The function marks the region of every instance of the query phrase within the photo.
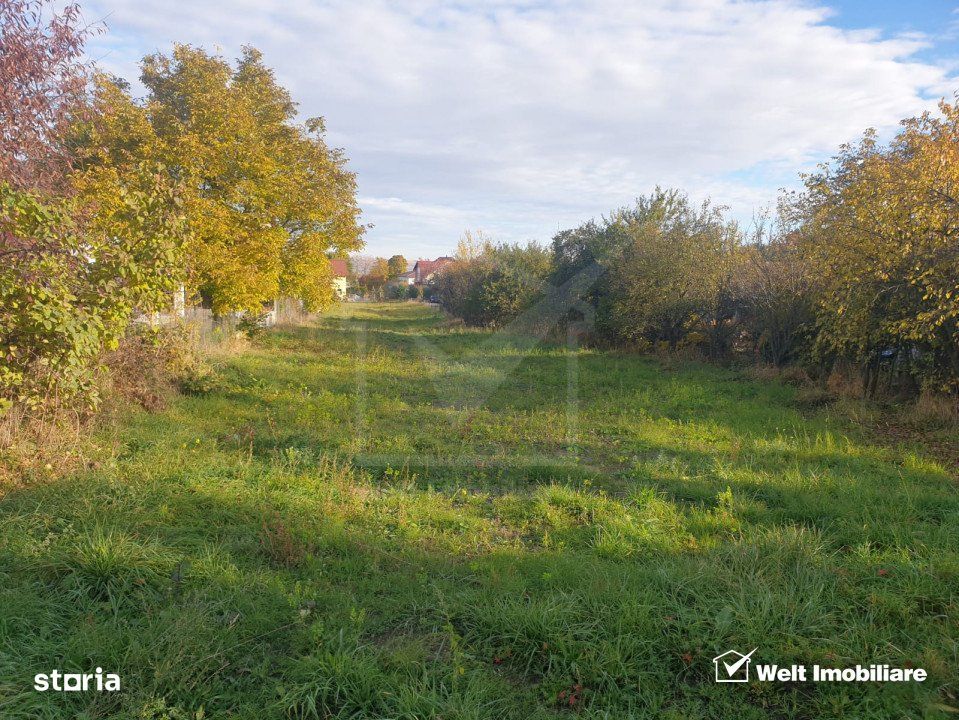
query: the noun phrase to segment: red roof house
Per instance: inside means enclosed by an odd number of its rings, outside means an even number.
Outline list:
[[[344,259],[331,259],[331,264],[333,277],[332,282],[334,293],[340,300],[344,300],[347,295],[348,285],[347,280],[349,273],[349,268],[348,261]]]
[[[348,260],[344,259],[333,259],[330,261],[332,268],[334,277],[341,277],[346,278],[349,274]]]
[[[414,282],[417,285],[423,285],[429,282],[437,272],[454,261],[454,257],[443,256],[433,260],[425,260],[421,259],[416,262],[412,271]]]

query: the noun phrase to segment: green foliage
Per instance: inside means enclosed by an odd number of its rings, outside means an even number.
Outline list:
[[[0,173],[0,410],[15,404],[33,412],[45,399],[57,404],[95,404],[96,362],[102,351],[115,349],[133,315],[162,308],[182,275],[184,231],[176,184],[154,158],[139,157],[131,150],[150,141],[130,103],[114,102],[117,112],[110,114],[101,93],[88,103],[89,66],[82,60],[82,45],[89,32],[83,28],[76,5],[48,9],[45,2],[5,2],[0,12],[5,60],[2,71],[5,88],[0,124],[4,152]],[[101,144],[104,126],[124,127],[128,142],[111,154]]]
[[[547,250],[533,243],[525,245],[494,244],[488,243],[470,258],[460,258],[437,274],[433,282],[435,297],[447,311],[463,319],[468,325],[487,326],[504,325],[514,320],[540,297],[550,270],[550,256]]]
[[[173,191],[153,169],[139,166],[122,176],[109,169],[77,177],[77,195],[68,202],[44,201],[37,196],[0,185],[0,234],[10,239],[5,262],[0,268],[0,402],[34,407],[47,398],[63,403],[79,399],[95,404],[95,360],[103,350],[115,348],[135,311],[149,312],[164,306],[177,281],[183,234]],[[82,209],[89,202],[96,208],[88,219]]]
[[[807,357],[814,337],[815,315],[815,300],[811,270],[794,238],[787,236],[772,241],[743,247],[736,266],[736,295],[739,301],[738,321],[748,337],[757,359],[761,362],[779,367],[800,361]]]
[[[385,298],[388,300],[405,300],[410,298],[409,288],[406,284],[390,283],[385,287]]]
[[[959,211],[958,196],[959,106],[942,103],[938,118],[928,114],[904,123],[904,129],[888,148],[881,148],[870,133],[858,145],[844,147],[832,164],[806,178],[807,191],[784,198],[775,234],[757,233],[754,243],[718,209],[705,204],[696,209],[682,192],[659,190],[610,216],[555,235],[552,250],[552,284],[562,285],[598,266],[603,275],[580,295],[595,311],[594,339],[640,347],[699,347],[713,357],[727,357],[734,351],[772,365],[829,360],[856,363],[865,369],[866,392],[874,392],[881,368],[889,380],[907,373],[933,390],[955,394],[959,389]]]
[[[613,216],[612,222],[620,226],[620,232],[627,240],[622,252],[608,268],[610,291],[609,302],[602,309],[605,315],[603,321],[618,337],[628,341],[643,339],[649,342],[665,341],[673,348],[691,332],[697,330],[710,331],[715,323],[724,324],[730,316],[729,309],[723,307],[724,293],[729,283],[727,265],[738,239],[735,228],[724,221],[719,210],[706,204],[696,209],[685,196],[677,191],[657,191],[653,195],[639,199],[634,207],[620,211]]]
[[[595,265],[603,270],[600,279],[583,293],[582,299],[594,306],[596,313],[596,333],[602,339],[648,347],[661,342],[674,349],[683,341],[701,342],[715,355],[728,352],[735,313],[733,275],[741,236],[735,225],[724,220],[720,210],[705,203],[697,209],[681,191],[656,189],[651,195],[639,198],[634,206],[620,209],[598,223],[591,221],[574,230],[561,231],[553,240],[553,284],[565,284]]]
[[[191,367],[178,378],[178,384],[181,391],[187,394],[194,395],[202,395],[207,394],[224,387],[223,380],[209,366],[203,365]]]
[[[266,329],[266,318],[268,313],[261,309],[257,312],[244,312],[239,319],[237,323],[237,330],[245,335],[249,338],[254,338],[262,335]]]

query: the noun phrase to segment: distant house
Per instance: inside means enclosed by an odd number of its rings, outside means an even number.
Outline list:
[[[388,279],[387,286],[392,287],[406,288],[406,287],[414,285],[414,275],[412,270],[409,271]]]
[[[421,259],[416,262],[411,272],[413,276],[413,284],[420,286],[428,284],[438,272],[444,267],[454,262],[454,258],[447,256],[443,256],[433,260],[425,260]]]
[[[348,261],[344,259],[332,259],[331,262],[333,277],[332,281],[334,293],[339,300],[346,300],[347,290],[347,280],[349,273]]]

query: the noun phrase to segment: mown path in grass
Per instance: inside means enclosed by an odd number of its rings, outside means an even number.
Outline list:
[[[0,499],[0,718],[195,718],[361,718],[743,718],[936,717],[959,705],[959,492],[951,472],[914,451],[870,445],[837,420],[800,414],[789,387],[750,380],[731,370],[596,351],[573,352],[521,338],[457,329],[424,305],[346,305],[309,327],[273,331],[224,363],[216,390],[177,399],[165,412],[124,415],[98,439],[109,451],[98,467],[52,483],[30,484]],[[924,684],[715,684],[712,658],[728,649],[755,649],[754,662],[838,666],[875,663],[926,668],[930,676]],[[90,670],[98,666],[122,676],[123,693],[35,693],[31,681],[36,672]]]

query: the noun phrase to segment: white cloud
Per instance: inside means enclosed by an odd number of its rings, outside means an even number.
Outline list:
[[[94,51],[112,71],[133,78],[137,57],[178,40],[220,48],[235,56],[243,43],[255,44],[300,101],[303,115],[326,115],[332,142],[345,147],[358,173],[367,219],[377,225],[369,236],[371,252],[433,254],[450,249],[463,228],[480,226],[505,239],[547,239],[556,230],[625,203],[658,183],[682,186],[699,195],[710,192],[745,218],[757,203],[773,199],[784,169],[805,167],[870,126],[885,128],[932,105],[931,99],[952,92],[948,70],[913,58],[928,42],[919,35],[885,37],[873,30],[849,31],[829,25],[830,10],[794,1],[669,0],[596,0],[436,2],[266,0],[179,2],[168,0],[93,0],[86,17],[106,16],[110,32],[98,40]],[[756,166],[779,168],[776,173],[749,173]]]

